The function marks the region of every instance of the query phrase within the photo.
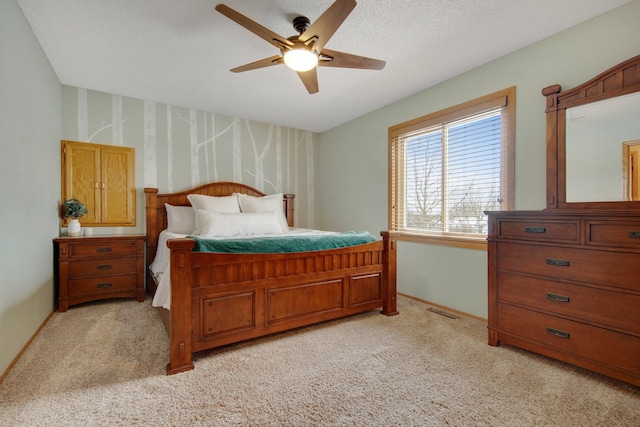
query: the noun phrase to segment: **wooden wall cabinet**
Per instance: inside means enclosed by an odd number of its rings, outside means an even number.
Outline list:
[[[129,147],[111,146],[68,141],[62,141],[62,201],[75,198],[81,201],[88,209],[88,214],[80,219],[83,226],[136,226],[135,171],[135,149]],[[67,225],[66,218],[62,224]]]

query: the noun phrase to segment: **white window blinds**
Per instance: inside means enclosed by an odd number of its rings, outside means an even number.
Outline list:
[[[501,210],[505,198],[510,198],[508,180],[509,172],[512,168],[508,161],[511,144],[504,141],[511,135],[512,119],[507,112],[508,96],[501,95],[453,110],[448,110],[390,129],[390,167],[391,225],[393,230],[414,233],[431,233],[473,235],[487,235],[487,216],[483,213],[488,210]]]

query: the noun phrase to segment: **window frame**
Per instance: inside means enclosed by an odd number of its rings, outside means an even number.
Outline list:
[[[469,117],[502,106],[503,123],[501,149],[501,177],[500,181],[502,202],[501,210],[513,210],[515,205],[515,122],[516,88],[512,87],[499,91],[393,126],[388,129],[389,144],[388,211],[389,230],[393,230],[400,240],[481,250],[487,250],[486,236],[482,236],[459,233],[422,231],[422,232],[399,231],[397,210],[400,200],[400,196],[404,196],[402,187],[404,178],[399,143],[403,135],[464,119]]]

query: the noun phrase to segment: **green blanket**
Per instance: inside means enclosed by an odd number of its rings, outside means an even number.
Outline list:
[[[308,235],[274,236],[255,238],[227,239],[205,239],[195,236],[189,236],[195,240],[195,252],[245,253],[281,253],[314,251],[340,248],[374,242],[376,238],[368,232],[347,231],[346,232],[328,235]]]

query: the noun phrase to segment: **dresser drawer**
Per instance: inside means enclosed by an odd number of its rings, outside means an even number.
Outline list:
[[[635,248],[640,248],[640,221],[623,222],[603,221],[587,221],[586,224],[587,235],[586,240],[586,245]]]
[[[555,278],[603,285],[632,290],[640,291],[640,254],[620,252],[603,251],[510,243],[499,243],[497,253],[498,259],[497,263],[498,269],[533,274]]]
[[[137,273],[137,259],[133,257],[127,258],[95,259],[69,262],[68,269],[69,279],[84,277],[97,277],[115,275],[134,273]]]
[[[78,279],[69,280],[69,296],[72,297],[105,293],[112,293],[124,291],[132,291],[136,289],[137,278],[137,274],[132,274],[128,275],[123,275],[119,276]]]
[[[132,255],[136,255],[138,253],[137,246],[137,242],[134,240],[114,241],[101,243],[72,243],[68,245],[69,259],[101,257],[108,257]]]
[[[636,372],[640,372],[640,338],[629,335],[555,317],[505,304],[498,304],[498,327],[500,331],[522,337],[522,338],[581,357],[587,358],[625,370]]]
[[[549,312],[571,318],[614,328],[624,331],[640,334],[640,295],[612,291],[552,281],[534,277],[504,272],[498,272],[498,301],[511,303]]]
[[[523,220],[506,220],[498,220],[498,238],[507,239],[515,239],[533,241],[541,241],[580,244],[580,221],[575,220],[559,221]]]

